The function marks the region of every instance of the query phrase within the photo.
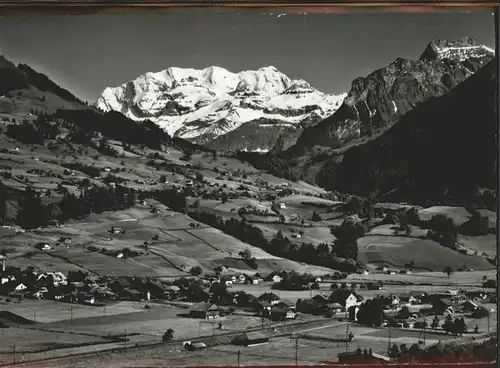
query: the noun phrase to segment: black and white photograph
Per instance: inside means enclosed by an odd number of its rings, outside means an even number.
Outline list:
[[[0,8],[0,366],[41,367],[123,367],[372,365],[487,365],[497,360],[497,216],[499,96],[498,17],[495,7],[433,6],[352,7],[342,5],[262,7],[130,7]]]

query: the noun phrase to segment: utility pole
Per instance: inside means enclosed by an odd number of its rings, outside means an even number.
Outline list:
[[[298,363],[298,341],[299,337],[296,337],[295,346],[295,364],[297,367]]]
[[[346,353],[348,349],[348,345],[349,337],[348,339],[349,331],[349,326],[347,323],[346,328],[346,336],[345,341],[346,345],[345,347],[345,351]]]
[[[73,318],[73,306],[70,306],[70,319],[72,322]]]
[[[389,330],[388,343],[388,352],[390,352],[391,348],[391,326],[389,326]]]
[[[4,336],[4,328],[0,329],[2,330],[2,338],[0,343],[0,347],[1,351],[0,351],[2,358],[2,362],[1,360],[2,367],[4,363],[4,350],[3,346]]]
[[[239,349],[237,352],[237,365],[240,366],[240,360],[241,352]]]
[[[15,344],[11,346],[13,349],[13,363],[16,363],[16,346]]]
[[[488,310],[487,318],[488,328],[487,330],[489,334],[490,332],[490,312]]]

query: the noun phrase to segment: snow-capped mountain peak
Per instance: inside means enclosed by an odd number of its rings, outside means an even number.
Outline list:
[[[105,111],[120,111],[128,117],[138,121],[148,119],[158,124],[170,134],[204,143],[232,131],[247,122],[268,120],[278,124],[299,126],[302,121],[320,120],[334,113],[341,104],[345,95],[326,94],[317,90],[304,80],[294,80],[282,73],[274,66],[267,66],[254,70],[248,70],[234,73],[220,66],[212,66],[202,69],[182,68],[172,66],[162,71],[146,73],[133,80],[115,88],[107,87],[96,102],[96,106]]]
[[[450,60],[460,62],[470,58],[480,58],[489,56],[493,57],[495,55],[495,51],[480,43],[476,40],[470,37],[466,37],[462,39],[453,41],[445,40],[439,40],[431,41],[421,56],[419,60],[432,60],[436,59],[441,60]]]

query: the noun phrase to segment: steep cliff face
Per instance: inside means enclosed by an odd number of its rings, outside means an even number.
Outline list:
[[[444,95],[468,78],[494,58],[494,51],[477,43],[474,39],[467,38],[459,41],[432,41],[417,60],[407,60],[400,57],[387,66],[377,70],[366,77],[355,79],[341,107],[331,116],[313,127],[304,130],[294,146],[289,149],[290,153],[295,154],[303,152],[315,146],[338,148],[360,138],[368,138],[389,128],[403,116],[420,104],[430,98]]]
[[[330,189],[336,189],[365,195],[377,189],[381,193],[391,193],[389,197],[395,200],[418,200],[450,198],[457,201],[466,200],[466,196],[478,187],[495,188],[498,178],[496,167],[498,124],[496,113],[498,107],[496,69],[496,61],[492,61],[473,76],[446,95],[438,98],[432,98],[404,116],[398,123],[382,136],[365,144],[347,150],[341,162],[334,165],[325,165],[323,169],[324,184],[330,185]]]

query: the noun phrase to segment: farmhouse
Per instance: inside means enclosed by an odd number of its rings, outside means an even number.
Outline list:
[[[453,304],[451,299],[442,298],[434,301],[432,304],[434,310],[439,313],[443,313],[451,308],[452,308],[452,304]]]
[[[237,277],[236,282],[240,284],[244,284],[247,280],[247,276],[243,274],[241,274]]]
[[[294,303],[288,300],[280,300],[279,302],[275,304],[276,306],[286,308],[290,308],[294,309],[295,307]]]
[[[109,232],[113,234],[118,234],[126,232],[124,230],[124,229],[117,227],[111,227],[111,228]]]
[[[394,295],[390,295],[391,303],[392,306],[396,306],[400,304],[400,298],[398,296]]]
[[[131,288],[126,288],[118,295],[121,297],[126,298],[132,300],[138,301],[142,299],[143,299],[143,293],[135,289]]]
[[[466,312],[472,312],[478,308],[479,306],[475,303],[472,301],[469,300],[465,302],[461,305],[463,311]]]
[[[260,313],[265,316],[266,315],[269,313],[272,306],[270,302],[268,301],[262,301],[254,300],[254,301],[252,304],[257,312]]]
[[[350,307],[360,305],[364,299],[361,295],[346,289],[338,289],[333,292],[327,300],[331,303],[338,303],[344,306],[345,310],[348,311]]]
[[[269,341],[269,337],[263,333],[258,331],[253,331],[255,332],[247,332],[243,333],[232,340],[232,344],[236,345],[245,346],[252,346],[254,345],[268,343]]]
[[[65,275],[61,272],[44,272],[40,274],[37,277],[36,281],[49,280],[50,278],[54,286],[67,285],[67,279]]]
[[[328,297],[322,294],[317,294],[317,295],[310,299],[312,305],[317,306],[323,306],[329,303],[328,302]]]
[[[487,294],[481,291],[468,291],[467,293],[466,291],[466,296],[472,299],[485,299],[487,298]]]
[[[399,296],[400,304],[405,305],[410,305],[419,303],[420,301],[416,296],[410,293],[411,294],[400,294]]]
[[[257,277],[261,278],[265,281],[279,282],[282,280],[276,281],[274,281],[279,279],[274,277],[277,276],[279,277],[279,273],[275,271],[274,271],[270,273],[266,273],[260,272],[255,274],[255,277]]]
[[[262,283],[263,281],[263,279],[259,277],[254,275],[255,276],[248,276],[247,274],[246,278],[246,282],[250,284],[257,285]]]
[[[14,291],[19,291],[26,290],[27,288],[27,286],[25,284],[21,283],[19,283],[19,285],[18,283],[16,287],[15,285]]]
[[[353,292],[344,300],[346,310],[347,310],[352,306],[356,306],[360,305],[364,298],[360,295],[354,292]]]
[[[46,296],[48,292],[48,289],[44,287],[39,290],[38,290],[31,295],[32,298],[37,299],[44,299]]]
[[[280,299],[276,294],[272,293],[264,293],[258,297],[258,301],[261,302],[268,302],[272,305],[276,304],[278,303]]]
[[[193,318],[211,319],[219,317],[221,312],[221,308],[215,304],[209,303],[195,303],[190,307],[189,312],[189,316]]]
[[[178,297],[180,293],[180,289],[178,286],[172,285],[171,286],[167,286],[164,290],[166,295],[171,299],[177,298]]]
[[[272,282],[275,283],[280,283],[283,279],[282,277],[278,275],[274,275],[273,277],[272,275]]]
[[[325,309],[332,311],[333,313],[337,313],[342,311],[343,308],[341,304],[337,303],[330,303],[325,305]]]
[[[295,319],[296,315],[295,311],[290,308],[275,305],[271,307],[270,313],[270,317],[272,320],[281,321],[288,319]]]

